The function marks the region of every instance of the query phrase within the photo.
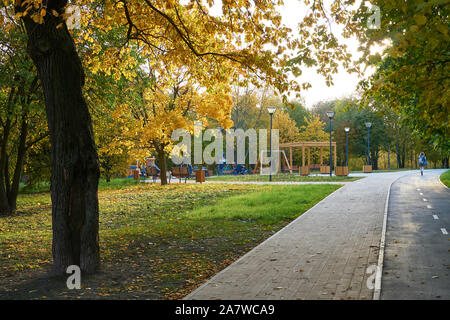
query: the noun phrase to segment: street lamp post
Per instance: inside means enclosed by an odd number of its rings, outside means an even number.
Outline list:
[[[344,129],[346,133],[346,165],[348,169],[348,134],[350,130],[350,128],[349,127],[345,127]]]
[[[365,124],[368,129],[368,140],[367,157],[367,164],[370,165],[370,128],[372,125],[372,123],[370,122],[366,122]]]
[[[332,177],[332,120],[335,114],[334,111],[327,111],[326,113],[330,120],[330,177]]]
[[[272,166],[272,129],[272,124],[273,114],[275,113],[276,109],[275,107],[268,107],[268,109],[267,109],[270,115],[270,159],[269,176],[269,181],[272,181],[272,174],[271,170]]]

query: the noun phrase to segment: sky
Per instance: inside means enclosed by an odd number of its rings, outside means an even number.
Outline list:
[[[341,98],[349,96],[355,93],[357,85],[360,80],[356,74],[349,74],[343,68],[339,68],[338,74],[333,75],[334,85],[329,87],[325,84],[325,79],[313,69],[308,69],[302,68],[302,76],[297,79],[301,82],[309,82],[313,87],[300,93],[306,107],[310,108],[316,103],[320,101],[332,100],[337,98]],[[297,34],[298,24],[303,18],[307,14],[307,10],[302,1],[298,0],[284,0],[284,5],[278,9],[282,16],[282,23],[293,30],[293,35]],[[339,40],[346,44],[353,57],[358,57],[360,54],[357,49],[359,45],[357,39],[345,39],[335,33]],[[220,15],[222,10],[221,5],[221,1],[215,1],[214,6],[210,9],[210,13],[214,15]],[[329,0],[325,0],[325,6],[333,1]],[[361,0],[358,0],[355,5],[360,5]],[[374,70],[369,70],[366,75],[370,74]],[[336,25],[333,32],[339,29]]]
[[[311,108],[316,103],[320,101],[331,100],[344,97],[349,96],[355,93],[357,85],[360,80],[356,74],[350,74],[341,67],[337,74],[333,75],[333,79],[334,85],[330,87],[326,85],[324,78],[313,69],[302,69],[302,76],[298,78],[302,81],[308,81],[313,87],[300,93],[307,108]],[[306,7],[298,0],[285,0],[283,7],[280,7],[280,12],[282,16],[282,22],[294,31],[297,30],[298,23],[306,14]],[[360,54],[357,49],[359,45],[358,39],[345,39],[339,36],[335,33],[339,40],[346,44],[353,57],[358,57]],[[333,26],[333,31],[337,31],[339,28],[337,26]]]

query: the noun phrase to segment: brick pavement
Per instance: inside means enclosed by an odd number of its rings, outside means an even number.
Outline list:
[[[390,184],[398,178],[412,173],[404,171],[392,173],[377,173],[360,180],[346,184],[274,235],[249,252],[231,265],[216,275],[189,295],[185,299],[291,299],[372,299],[373,293],[366,285],[367,280],[372,274],[366,272],[368,266],[377,264],[386,198]]]

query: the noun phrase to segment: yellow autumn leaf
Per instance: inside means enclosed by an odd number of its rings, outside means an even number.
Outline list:
[[[39,24],[41,20],[42,17],[39,15],[35,14],[31,16],[31,17],[34,22]]]
[[[443,34],[446,35],[448,34],[448,27],[446,25],[442,24],[438,24],[437,26],[436,24],[436,27],[438,30],[439,31]]]
[[[414,33],[416,33],[419,29],[417,25],[414,25],[410,27],[410,31]]]
[[[413,17],[416,22],[418,26],[423,25],[427,22],[427,18],[425,16],[421,15],[417,15]]]

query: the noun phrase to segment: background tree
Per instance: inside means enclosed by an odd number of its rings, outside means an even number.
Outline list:
[[[87,80],[84,90],[88,102],[91,107],[96,146],[97,146],[101,176],[109,182],[114,175],[124,175],[126,166],[137,158],[132,159],[132,143],[122,139],[124,129],[122,121],[116,121],[115,114],[120,111],[122,106],[140,104],[141,100],[132,81],[128,80],[125,76],[114,73],[110,73],[90,68],[90,64],[95,57],[92,55],[91,48],[84,46],[85,51],[83,58],[83,62],[86,66]],[[126,73],[127,69],[122,66],[122,70]],[[83,47],[83,41],[78,45]]]
[[[335,110],[336,100],[330,100],[328,101],[321,101],[313,105],[312,110],[313,113],[318,116],[321,121],[325,123],[329,123],[329,119],[326,113],[327,111],[331,111]]]
[[[329,129],[326,123],[320,120],[320,117],[317,115],[312,115],[309,120],[305,117],[306,124],[301,127],[299,137],[300,141],[315,142],[320,142],[329,141]],[[319,163],[320,153],[319,149],[315,148],[311,150],[311,163]],[[323,150],[323,155],[324,159],[329,159],[329,150],[325,148]],[[298,162],[298,156],[302,153],[300,151],[296,151],[296,156]],[[307,161],[304,162],[307,163]]]
[[[306,125],[306,119],[309,119],[310,115],[310,111],[305,107],[301,101],[291,100],[288,104],[284,106],[283,110],[287,112],[291,118],[295,121],[297,127],[299,130],[302,126]]]
[[[96,136],[96,143],[98,150],[100,169],[101,176],[105,178],[106,182],[110,182],[111,178],[115,175],[123,175],[131,157],[131,148],[129,144],[117,137],[122,137],[122,128],[117,120],[116,122],[111,112],[119,106],[104,106],[102,107],[98,106],[93,113],[93,123]]]
[[[386,132],[386,128],[382,117],[378,115],[375,111],[369,108],[362,109],[357,105],[351,105],[348,109],[342,116],[342,121],[351,127],[349,138],[351,142],[351,149],[353,154],[357,157],[364,157],[366,163],[367,161],[367,147],[368,131],[365,125],[366,122],[371,122],[372,126],[370,129],[370,162],[376,171],[378,168],[378,160],[381,150],[386,144],[387,139]],[[343,129],[341,126],[339,131],[342,136],[343,134]]]
[[[298,142],[300,138],[300,133],[295,121],[291,118],[287,112],[282,109],[278,109],[275,113],[273,117],[273,129],[279,129],[279,142],[282,143],[294,142]]]
[[[209,117],[217,121],[225,128],[231,127],[230,113],[232,105],[232,101],[228,93],[229,88],[220,85],[211,84],[209,88],[203,88],[203,94],[199,83],[195,80],[188,70],[174,65],[160,65],[156,62],[148,65],[149,73],[144,72],[141,80],[137,80],[134,90],[138,88],[142,93],[142,103],[138,105],[124,105],[117,120],[122,119],[123,126],[129,128],[123,131],[129,141],[135,141],[135,149],[145,149],[147,153],[153,151],[157,154],[160,171],[161,185],[167,184],[167,158],[172,149],[174,142],[170,139],[174,130],[181,129],[186,129],[192,132],[195,121],[200,120],[207,126]]]
[[[368,100],[376,99],[384,103],[403,116],[413,131],[429,141],[432,146],[440,150],[444,157],[448,157],[450,147],[449,115],[449,71],[450,53],[449,16],[449,3],[445,1],[418,1],[396,2],[383,0],[374,2],[382,12],[380,29],[368,29],[366,24],[359,23],[367,16],[360,10],[351,24],[354,32],[361,40],[365,48],[363,59],[368,63],[377,67],[377,72],[366,82],[362,82],[362,87],[366,90],[365,95]],[[371,54],[369,49],[374,44],[388,43],[382,55]]]
[[[0,103],[0,111],[0,215],[14,213],[16,209],[16,203],[25,162],[29,151],[43,140],[48,135],[43,114],[42,98],[38,89],[40,84],[34,67],[25,50],[24,45],[26,41],[22,26],[15,21],[12,8],[1,4],[0,9]]]
[[[448,159],[449,141],[448,110],[449,60],[449,5],[447,1],[427,1],[423,0],[402,2],[385,0],[377,0],[368,2],[357,3],[351,2],[345,3],[337,1],[327,4],[321,1],[314,1],[314,7],[300,24],[299,33],[302,38],[299,42],[307,44],[299,50],[297,58],[289,62],[296,66],[309,66],[316,67],[317,72],[323,74],[328,84],[332,84],[332,75],[337,72],[339,62],[351,72],[357,72],[361,77],[369,64],[378,70],[369,80],[364,80],[360,83],[364,93],[362,100],[367,104],[375,99],[404,116],[412,130],[429,141],[430,145],[437,149],[444,159]],[[361,44],[362,57],[354,61],[344,44],[339,43],[336,34],[339,28],[334,25],[343,25],[341,36],[348,37],[357,37]],[[377,6],[381,20],[377,26],[374,11],[370,10],[373,5]],[[321,57],[331,63],[325,69],[320,65]],[[371,50],[376,46],[382,49],[382,53],[377,50]],[[322,52],[311,58],[318,51]]]
[[[233,122],[233,128],[239,128],[245,130],[252,128],[264,127],[267,122],[265,115],[264,108],[259,104],[261,99],[258,97],[256,88],[251,89],[249,86],[242,88],[235,86],[233,89],[233,107],[231,111],[231,119]]]

